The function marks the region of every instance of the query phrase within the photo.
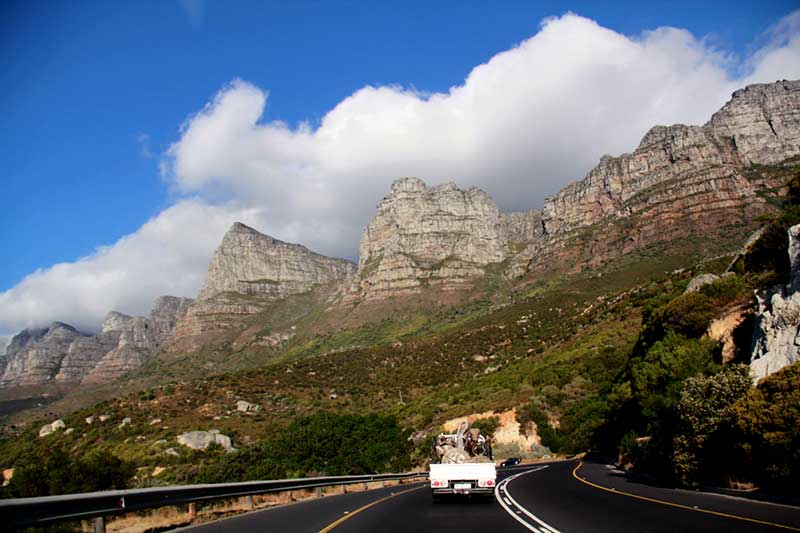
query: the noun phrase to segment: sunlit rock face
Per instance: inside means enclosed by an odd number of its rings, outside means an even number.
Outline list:
[[[583,180],[568,185],[556,195],[545,200],[542,218],[544,237],[538,258],[540,264],[556,260],[577,232],[589,230],[617,221],[621,227],[609,229],[618,249],[610,250],[611,237],[602,240],[591,255],[590,262],[601,262],[613,253],[626,253],[653,243],[687,235],[691,231],[715,230],[720,223],[747,222],[764,210],[765,200],[758,195],[758,191],[779,185],[754,178],[747,170],[748,166],[778,164],[800,154],[800,81],[783,81],[770,84],[752,85],[733,94],[731,100],[703,126],[654,126],[644,137],[634,152],[616,157],[605,156]]]
[[[789,228],[789,252],[791,268],[791,278],[788,284],[774,291],[767,291],[757,296],[756,327],[753,342],[753,349],[751,363],[751,374],[755,380],[762,378],[800,360],[800,289],[800,237],[800,224]]]
[[[454,284],[464,282],[483,274],[485,265],[503,262],[508,254],[505,244],[503,219],[495,203],[485,192],[475,188],[460,190],[453,182],[431,188],[418,178],[404,178],[393,182],[390,194],[378,205],[376,214],[365,229],[361,238],[358,278],[358,289],[364,297],[369,298],[413,292],[425,284]]]
[[[330,258],[313,252],[302,245],[286,243],[263,234],[241,223],[235,223],[226,234],[213,256],[206,275],[205,285],[198,296],[198,300],[206,300],[225,292],[245,294],[255,293],[268,295],[278,298],[307,291],[315,286],[346,278],[354,273],[354,265],[346,260]]]
[[[355,265],[349,261],[327,257],[316,253],[301,245],[283,242],[238,222],[231,227],[214,253],[208,268],[204,286],[184,317],[177,325],[174,337],[168,348],[172,351],[193,351],[205,342],[204,335],[241,326],[244,319],[263,310],[267,306],[286,297],[316,290],[334,291],[349,284],[356,270]]]

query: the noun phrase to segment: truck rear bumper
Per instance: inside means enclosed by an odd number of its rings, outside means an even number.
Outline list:
[[[474,487],[467,489],[441,488],[433,488],[432,491],[434,495],[447,494],[494,494],[494,487]]]

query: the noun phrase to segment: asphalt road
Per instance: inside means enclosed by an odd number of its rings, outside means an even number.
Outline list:
[[[496,500],[454,498],[438,503],[433,502],[427,484],[416,483],[366,492],[333,496],[255,512],[188,529],[193,533],[243,533],[251,531],[332,531],[336,533],[374,531],[384,533],[458,530],[491,532],[510,531],[549,533],[624,532],[673,532],[724,531],[728,533],[763,531],[800,531],[800,508],[758,502],[718,495],[655,487],[631,482],[602,464],[562,462],[513,469],[500,473]]]

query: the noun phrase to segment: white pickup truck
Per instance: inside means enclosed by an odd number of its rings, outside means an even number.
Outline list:
[[[430,484],[434,498],[443,494],[482,494],[493,496],[496,483],[496,469],[494,463],[490,462],[474,463],[430,464]]]
[[[456,434],[441,434],[434,438],[429,475],[430,486],[435,501],[440,496],[446,494],[482,494],[493,497],[496,483],[496,469],[494,464],[490,441],[476,427],[470,430],[468,424],[464,421]]]

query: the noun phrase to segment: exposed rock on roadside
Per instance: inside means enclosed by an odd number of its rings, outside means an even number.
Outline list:
[[[767,292],[757,295],[756,327],[754,337],[751,364],[751,374],[756,381],[800,360],[800,224],[789,228],[789,251],[791,270],[791,278],[788,284],[772,292]]]

